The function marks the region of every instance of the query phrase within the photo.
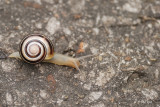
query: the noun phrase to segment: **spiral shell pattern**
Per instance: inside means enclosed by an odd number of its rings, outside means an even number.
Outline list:
[[[30,63],[34,64],[37,63],[38,63],[44,60],[44,59],[48,60],[46,59],[51,59],[53,57],[54,53],[54,49],[53,45],[49,39],[42,35],[38,34],[33,34],[31,35],[30,35],[26,37],[22,40],[20,44],[20,48],[19,52],[22,59],[27,62]]]

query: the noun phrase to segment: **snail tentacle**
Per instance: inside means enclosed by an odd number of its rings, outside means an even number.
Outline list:
[[[82,56],[76,59],[80,60],[90,57],[99,55],[97,54],[92,54],[94,55],[90,55]]]
[[[76,69],[80,72],[82,71],[80,70],[78,65],[77,64],[75,60],[73,60],[73,62],[75,66]]]

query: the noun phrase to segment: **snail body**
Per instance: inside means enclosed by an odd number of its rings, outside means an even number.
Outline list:
[[[56,53],[55,54],[53,58],[48,60],[44,60],[44,62],[48,62],[53,63],[59,65],[64,65],[72,67],[77,69],[78,71],[79,69],[80,63],[78,59],[77,58],[73,58],[68,56]]]
[[[94,55],[83,56],[85,57],[76,58],[70,57],[62,54],[56,53],[54,52],[54,48],[52,43],[49,39],[42,35],[38,34],[34,34],[27,36],[23,39],[22,40],[19,47],[20,47],[19,52],[15,52],[10,55],[9,56],[9,57],[16,58],[26,61],[28,63],[34,64],[42,62],[46,62],[53,63],[58,65],[62,65],[69,66],[75,68],[80,71],[79,67],[80,65],[80,64],[79,60],[88,57],[92,56]]]

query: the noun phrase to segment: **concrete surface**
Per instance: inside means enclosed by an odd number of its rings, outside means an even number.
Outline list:
[[[0,0],[0,107],[160,107],[160,0]],[[21,39],[30,33],[42,33],[52,40],[54,44],[56,52],[62,53],[75,57],[86,56],[84,55],[99,53],[99,56],[85,59],[81,61],[82,66],[80,68],[82,72],[79,72],[73,68],[46,63],[42,63],[35,65],[31,65],[19,60],[6,58],[7,55],[18,50]]]

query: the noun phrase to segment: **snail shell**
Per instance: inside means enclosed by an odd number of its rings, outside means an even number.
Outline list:
[[[27,36],[23,39],[22,40],[20,44],[20,48],[19,52],[22,59],[27,62],[30,63],[34,64],[37,63],[38,63],[44,60],[44,59],[47,60],[51,59],[54,55],[54,48],[52,43],[49,39],[42,35],[38,34],[33,34],[28,36]]]

